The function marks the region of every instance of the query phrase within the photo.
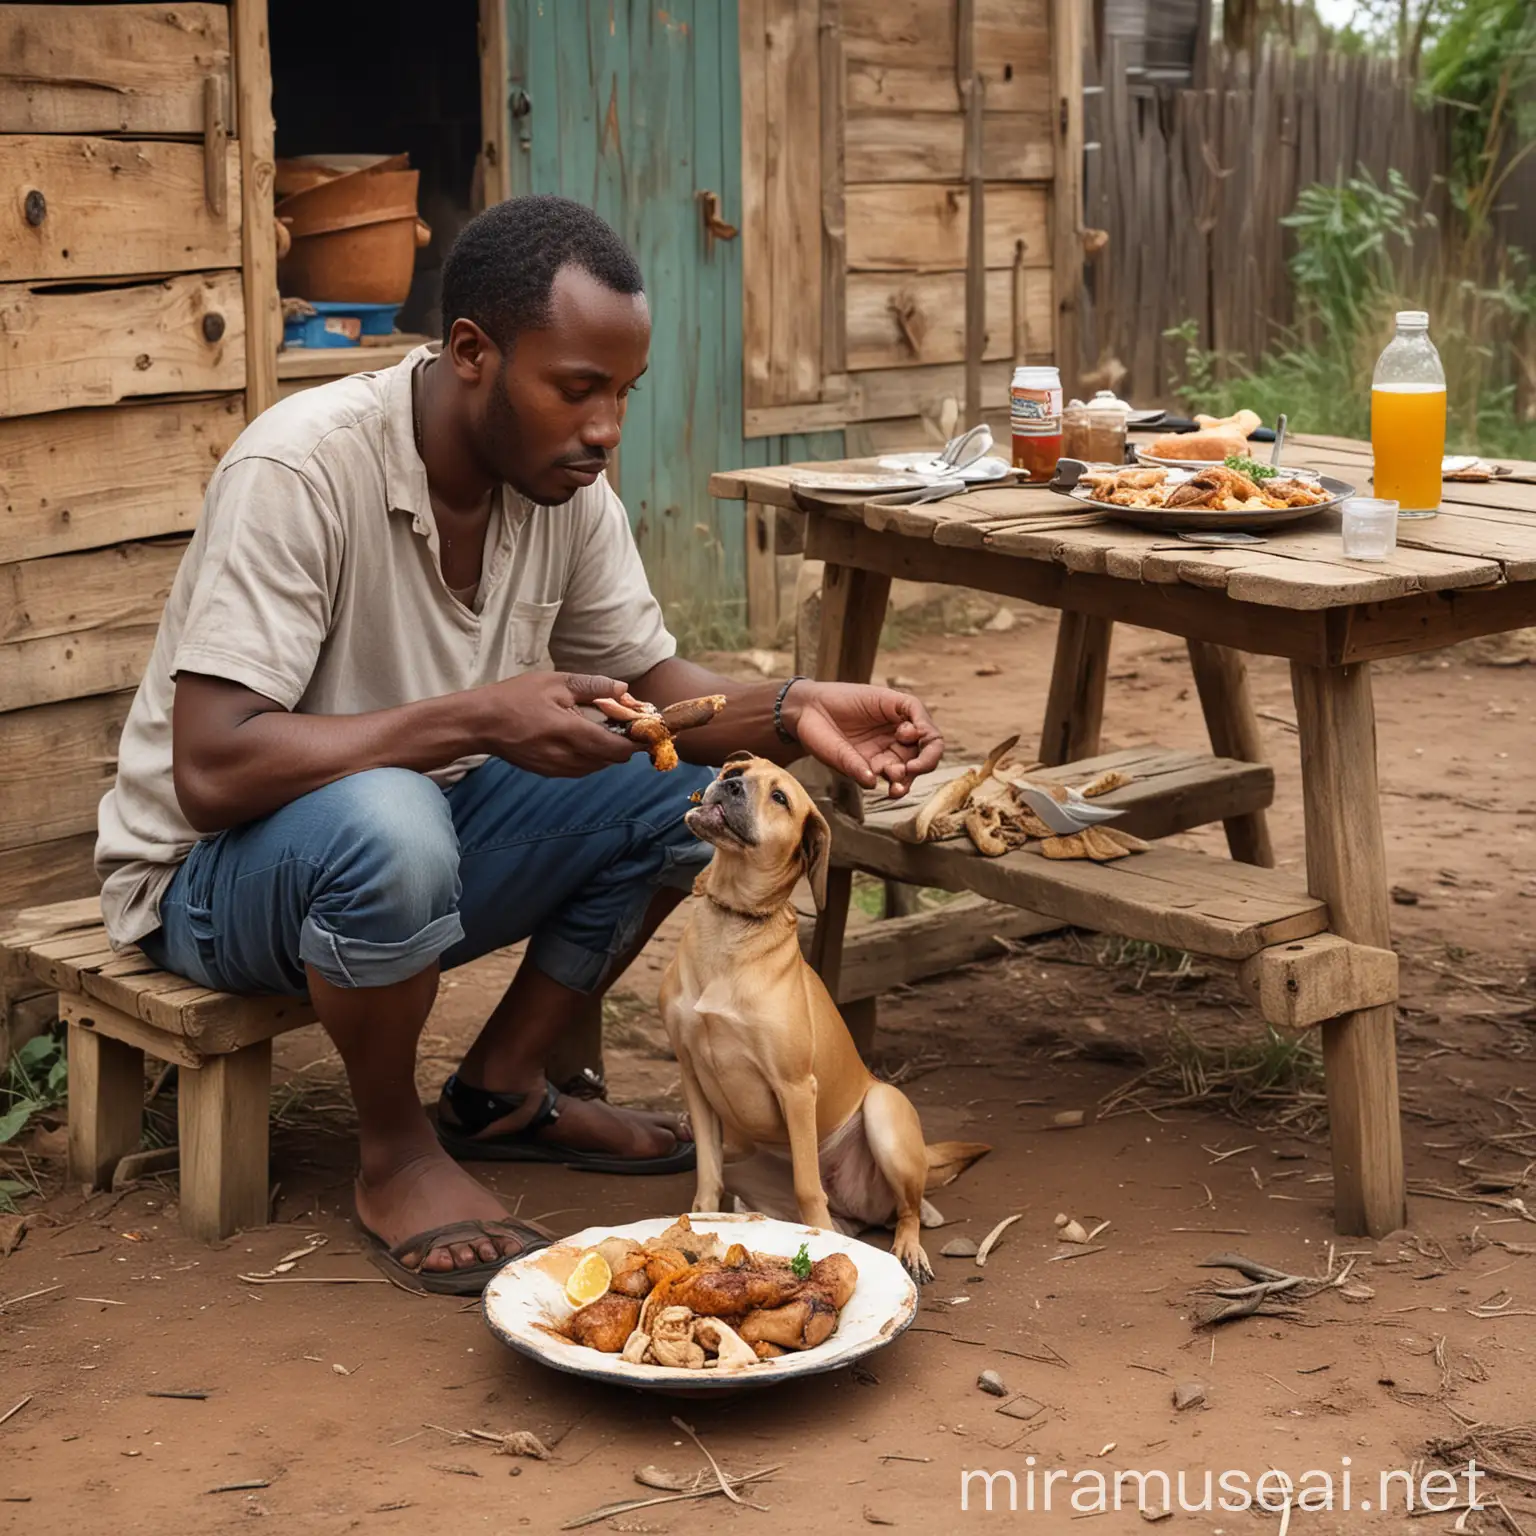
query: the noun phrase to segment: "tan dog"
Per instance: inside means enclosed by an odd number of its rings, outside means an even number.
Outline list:
[[[785,770],[763,759],[742,753],[730,759],[686,819],[691,830],[717,850],[696,884],[697,904],[661,988],[661,1010],[678,1060],[697,1147],[696,1211],[721,1211],[727,1190],[750,1209],[852,1234],[867,1226],[895,1226],[894,1252],[919,1283],[933,1278],[918,1230],[942,1220],[924,1198],[925,1190],[948,1182],[991,1148],[981,1143],[925,1144],[918,1113],[904,1094],[869,1074],[826,987],[802,958],[792,893],[801,876],[808,876],[818,907],[824,902],[830,846],[830,829],[802,786]],[[725,1166],[726,1143],[738,1157]]]

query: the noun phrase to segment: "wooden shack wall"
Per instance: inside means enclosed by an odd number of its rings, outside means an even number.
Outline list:
[[[0,182],[13,191],[0,214],[0,850],[0,910],[92,892],[96,807],[114,775],[118,735],[151,648],[160,612],[211,473],[249,416],[275,398],[277,304],[271,208],[271,130],[263,0],[89,5],[0,5]]]
[[[846,428],[850,453],[936,440],[956,427],[963,393],[968,201],[962,170],[964,123],[956,69],[960,0],[741,0],[745,412],[747,437]],[[1062,81],[1052,39],[1078,35],[1077,0],[974,0],[975,57],[984,83],[985,289],[984,403],[1000,429],[1012,364],[1054,358],[1060,321],[1055,295],[1077,283],[1058,283],[1054,270],[1075,251],[1080,219],[1068,201],[1077,176],[1057,177],[1063,129],[1080,120],[1080,93]],[[1066,254],[1054,243],[1065,219]]]

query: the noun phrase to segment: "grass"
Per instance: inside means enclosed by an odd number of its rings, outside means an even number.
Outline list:
[[[51,1032],[35,1036],[11,1056],[0,1084],[0,1150],[16,1142],[36,1116],[64,1105],[67,1094],[67,1063],[63,1039]],[[14,1213],[17,1199],[41,1193],[25,1153],[17,1145],[16,1150],[27,1170],[26,1177],[17,1177],[14,1167],[0,1164],[0,1213]]]

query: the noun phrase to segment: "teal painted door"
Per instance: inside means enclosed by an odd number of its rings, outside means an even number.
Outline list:
[[[631,399],[618,462],[618,480],[653,584],[680,630],[703,629],[702,639],[725,638],[740,626],[744,601],[744,513],[741,505],[711,501],[707,479],[714,469],[764,461],[769,445],[742,439],[741,242],[707,236],[700,194],[716,193],[724,221],[739,222],[741,176],[738,30],[736,0],[678,0],[661,7],[624,0],[508,0],[512,109],[510,149],[513,192],[558,192],[593,207],[621,232],[641,260],[654,323],[649,373]]]

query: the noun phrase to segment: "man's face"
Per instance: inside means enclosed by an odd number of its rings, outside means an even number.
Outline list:
[[[468,351],[475,351],[471,389],[471,430],[481,458],[495,476],[538,504],[559,505],[599,477],[618,445],[630,391],[647,366],[651,325],[645,294],[620,295],[577,266],[566,266],[555,275],[547,327],[521,332],[507,356],[468,326],[479,346],[456,346],[464,321],[455,326],[449,347],[458,374],[464,379]]]

